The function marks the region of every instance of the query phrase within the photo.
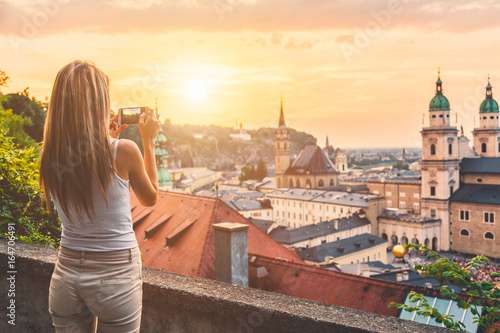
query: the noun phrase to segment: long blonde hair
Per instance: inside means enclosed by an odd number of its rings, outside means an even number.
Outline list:
[[[58,73],[54,83],[44,128],[43,148],[40,159],[40,193],[44,195],[47,208],[51,211],[50,199],[55,197],[60,204],[65,215],[71,220],[74,212],[81,222],[84,211],[90,219],[94,214],[94,210],[92,198],[92,180],[96,181],[107,205],[106,189],[108,185],[112,185],[111,174],[115,168],[113,156],[109,142],[109,118],[110,114],[109,81],[108,77],[91,62],[76,60],[65,66]]]

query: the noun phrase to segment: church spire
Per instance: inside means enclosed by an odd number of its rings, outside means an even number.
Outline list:
[[[438,79],[436,83],[436,95],[442,95],[442,82],[440,78],[440,68],[438,68]]]
[[[280,113],[279,124],[279,128],[286,128],[284,117],[283,106],[283,101],[281,96],[281,102]]]
[[[328,134],[326,137],[326,148],[330,147],[329,146]]]

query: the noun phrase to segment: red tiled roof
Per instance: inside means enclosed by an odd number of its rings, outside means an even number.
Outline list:
[[[183,274],[210,278],[215,279],[215,256],[213,224],[223,222],[235,222],[249,225],[248,234],[248,252],[252,254],[280,258],[291,261],[302,262],[297,255],[289,251],[222,201],[210,198],[180,193],[160,191],[156,206],[150,207],[142,207],[132,190],[130,194],[131,199],[132,219],[135,223],[142,218],[142,222],[133,224],[137,240],[142,253],[143,265],[149,267],[176,272]],[[149,234],[146,240],[146,230]]]
[[[251,266],[256,267],[265,267],[269,275],[264,280],[262,289],[282,293],[287,295],[361,310],[394,317],[398,317],[400,310],[394,307],[388,308],[390,302],[404,303],[408,293],[418,288],[409,285],[370,278],[320,268],[301,263],[285,262],[265,257],[258,257]]]
[[[264,267],[267,272],[258,284],[262,289],[277,292],[296,297],[397,317],[400,309],[387,307],[391,301],[404,303],[408,291],[420,289],[408,285],[358,276],[308,265],[299,258],[294,250],[285,248],[222,201],[217,199],[173,192],[160,192],[157,203],[154,207],[143,208],[131,190],[132,221],[144,217],[143,221],[134,225],[136,235],[142,254],[144,266],[176,272],[183,274],[215,279],[215,237],[213,229],[213,223],[230,222],[248,224],[248,256],[257,260],[252,260],[248,271],[253,272],[259,267]],[[149,239],[145,239],[145,233],[154,223],[158,228]],[[175,237],[173,245],[166,239]],[[163,221],[171,215],[164,223],[157,223]]]

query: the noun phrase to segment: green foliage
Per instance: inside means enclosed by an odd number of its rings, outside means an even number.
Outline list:
[[[18,146],[23,147],[29,147],[35,145],[35,141],[23,130],[25,126],[29,126],[32,125],[31,118],[20,116],[22,115],[13,114],[12,110],[6,110],[0,109],[0,117],[3,122],[2,126],[7,130],[6,135],[11,138]]]
[[[22,147],[16,143],[16,138],[9,135],[9,124],[16,123],[19,119],[10,112],[5,112],[0,104],[0,227],[0,235],[5,236],[8,227],[7,223],[14,222],[16,237],[22,241],[53,247],[58,246],[61,231],[59,218],[54,214],[48,213],[42,206],[39,198],[39,174],[38,165],[40,149],[36,144],[29,146]],[[20,129],[17,135],[21,137],[27,134]]]
[[[457,306],[462,309],[469,309],[474,316],[474,323],[477,323],[479,328],[485,331],[490,325],[500,321],[500,288],[496,287],[490,282],[486,280],[480,281],[476,277],[477,269],[482,267],[489,259],[481,255],[476,256],[468,261],[465,268],[440,255],[426,246],[421,244],[408,244],[404,245],[406,249],[414,248],[428,254],[427,259],[433,259],[432,263],[428,265],[416,265],[416,269],[422,271],[425,277],[434,277],[444,285],[454,284],[463,290],[462,294],[458,295],[450,289],[446,287],[442,287],[438,288],[442,296],[449,299],[457,300]],[[425,317],[429,316],[439,323],[443,323],[446,327],[457,330],[465,330],[465,325],[459,320],[454,321],[453,315],[444,315],[430,305],[422,295],[413,291],[409,295],[410,303],[415,303],[420,302],[416,306],[412,306],[391,302],[388,307],[394,307],[410,312],[414,312]],[[493,278],[500,276],[499,272],[494,272],[489,275]],[[478,309],[478,305],[482,307],[481,314]]]
[[[29,88],[26,88],[23,92],[13,93],[4,95],[1,101],[2,107],[7,110],[11,109],[14,114],[31,119],[24,125],[24,131],[37,142],[41,142],[43,139],[43,131],[47,105],[29,96]]]
[[[7,87],[7,83],[10,79],[3,70],[0,70],[0,88],[3,87]],[[1,94],[1,89],[0,92]]]
[[[240,181],[243,182],[247,180],[254,180],[257,178],[256,175],[256,169],[253,167],[255,166],[243,166],[241,169],[241,174],[239,178]]]
[[[400,170],[409,170],[409,165],[407,164],[402,164],[404,163],[400,160],[398,160],[393,166],[393,168]]]
[[[258,161],[256,171],[256,179],[260,181],[262,181],[267,175],[268,174],[266,164],[263,160],[262,158]]]

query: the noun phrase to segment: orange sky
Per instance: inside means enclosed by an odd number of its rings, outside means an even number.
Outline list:
[[[73,59],[90,59],[111,77],[112,107],[153,105],[157,96],[162,119],[169,118],[175,123],[234,125],[238,120],[247,128],[277,126],[280,93],[283,93],[286,123],[290,127],[311,133],[324,145],[326,134],[335,147],[419,147],[422,118],[434,93],[437,69],[440,65],[444,92],[469,137],[487,82],[487,75],[491,72],[494,98],[500,86],[500,73],[497,54],[500,49],[500,3],[496,1],[455,0],[451,1],[404,0],[169,0],[113,0],[103,1],[45,0],[41,2],[22,0],[0,0],[0,67],[12,78],[5,92],[19,91],[29,86],[32,94],[40,100],[50,95],[51,86],[58,70]],[[188,97],[187,88],[192,81],[203,81],[207,89],[207,97],[196,102]]]

